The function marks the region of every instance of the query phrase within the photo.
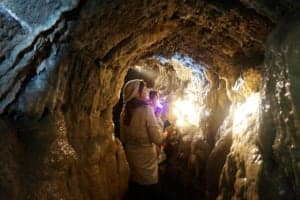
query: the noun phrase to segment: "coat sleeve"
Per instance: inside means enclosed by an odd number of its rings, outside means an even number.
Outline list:
[[[146,111],[146,125],[150,141],[158,145],[162,144],[164,141],[165,137],[163,134],[163,130],[162,128],[157,121],[153,111],[151,107],[147,106]]]

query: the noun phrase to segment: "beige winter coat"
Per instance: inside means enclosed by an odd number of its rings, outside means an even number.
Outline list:
[[[152,109],[150,105],[145,105],[135,109],[129,126],[125,126],[123,123],[123,112],[121,115],[121,140],[125,146],[125,150],[130,169],[130,176],[131,180],[140,184],[146,185],[155,184],[158,182],[158,158],[157,149],[155,145],[159,145],[163,143],[165,136],[163,136],[163,131],[161,127],[158,123]]]

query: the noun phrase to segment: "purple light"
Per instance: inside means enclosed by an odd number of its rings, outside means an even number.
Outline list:
[[[162,114],[166,112],[168,105],[167,107],[166,97],[162,97],[164,98],[159,99],[156,104],[156,108],[155,112],[157,113],[161,113]]]
[[[163,108],[163,106],[160,102],[159,100],[156,105],[158,108]]]

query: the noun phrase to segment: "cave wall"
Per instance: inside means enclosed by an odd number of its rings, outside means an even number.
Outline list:
[[[242,199],[299,199],[299,126],[299,96],[296,91],[299,86],[299,41],[297,37],[299,36],[299,13],[293,13],[286,16],[268,38],[266,55],[263,68],[260,72],[247,72],[244,76],[245,84],[251,87],[242,87],[237,96],[231,89],[230,97],[235,99],[230,112],[224,123],[233,123],[227,127],[227,131],[231,134],[232,144],[224,164],[220,178],[219,187],[220,191],[218,195],[217,199],[227,199],[231,198]],[[259,94],[260,98],[259,109],[248,114],[246,127],[238,130],[234,124],[234,104],[238,103],[241,99],[241,94],[246,96],[252,93]],[[242,88],[248,88],[247,92]],[[217,144],[215,150],[219,149]],[[222,141],[226,141],[226,136]]]
[[[189,55],[204,65],[214,74],[218,74],[223,81],[221,90],[226,90],[230,99],[234,102],[241,98],[235,94],[231,94],[231,90],[240,74],[249,69],[260,70],[259,66],[263,59],[266,37],[282,14],[281,10],[272,9],[272,16],[258,4],[248,1],[231,1],[226,3],[219,1],[127,1],[78,1],[74,0],[62,1],[57,0],[45,1],[3,0],[0,4],[1,45],[0,58],[0,128],[1,132],[0,165],[0,198],[8,199],[121,199],[126,190],[128,177],[128,167],[121,144],[113,135],[112,109],[119,99],[119,93],[129,66],[144,58],[156,53],[169,56],[177,52]],[[225,156],[208,158],[213,162],[214,158],[220,158],[220,165],[217,170],[219,174],[223,162],[227,162],[223,171],[220,198],[225,198],[229,195],[240,197],[253,190],[253,198],[259,196],[257,179],[260,175],[255,165],[249,164],[250,168],[231,173],[232,169],[242,167],[252,160],[247,157],[247,151],[256,146],[257,131],[253,137],[250,133],[243,143],[234,143],[227,160]],[[246,170],[246,177],[254,178],[249,187],[242,184],[237,191],[228,184],[243,182]],[[283,5],[287,10],[297,5],[285,0],[278,3],[273,2],[271,6]],[[231,137],[225,134],[225,144],[227,151],[233,139],[239,142],[240,136]],[[228,180],[225,174],[239,175],[238,179]],[[224,154],[223,147],[213,152]],[[228,118],[225,122],[222,130],[226,131]],[[244,149],[243,153],[238,152],[239,147]],[[257,126],[253,120],[252,124],[256,130]],[[265,147],[269,152],[272,147]],[[220,121],[215,113],[216,121]],[[250,91],[257,90],[250,87]]]
[[[230,97],[232,102],[229,113],[223,121],[221,139],[216,146],[216,150],[223,146],[222,145],[227,144],[226,149],[228,151],[220,177],[219,184],[219,190],[218,199],[226,199],[230,198],[243,199],[260,199],[260,196],[257,192],[260,183],[258,183],[262,166],[262,158],[259,146],[256,141],[259,133],[260,124],[259,121],[259,88],[261,80],[260,74],[258,70],[251,70],[243,72],[242,76],[245,81],[246,82],[238,88],[230,90]],[[239,102],[247,102],[251,97],[256,104],[245,105]],[[230,148],[228,148],[228,142],[231,142]],[[246,110],[251,108],[251,111]]]
[[[112,71],[100,66],[95,60],[81,53],[79,49],[72,48],[70,40],[70,33],[74,26],[74,12],[78,14],[78,2],[55,1],[47,2],[3,1],[1,7],[1,24],[5,29],[2,36],[1,85],[1,170],[0,195],[1,199],[121,199],[127,189],[128,173],[128,165],[120,142],[114,138],[114,133],[112,119],[112,107],[116,102],[118,94],[109,92],[106,90],[119,91],[116,78],[112,76]],[[114,98],[105,95],[110,93]],[[107,90],[103,89],[106,84]]]
[[[299,113],[299,54],[300,44],[298,39],[300,18],[299,13],[295,12],[288,15],[281,21],[277,27],[268,38],[268,49],[266,53],[265,66],[265,73],[262,93],[264,102],[261,123],[265,125],[260,132],[260,141],[264,150],[264,159],[265,163],[263,172],[262,185],[269,185],[268,191],[274,193],[273,199],[300,199],[299,174],[300,170],[299,165],[300,154],[299,145],[300,140]],[[270,176],[275,177],[270,180]],[[262,196],[265,191],[261,191]]]

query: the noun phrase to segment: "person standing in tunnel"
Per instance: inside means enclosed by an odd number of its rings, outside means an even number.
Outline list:
[[[148,92],[146,84],[143,80],[136,79],[127,82],[123,89],[123,99],[124,105],[120,117],[120,139],[125,147],[125,151],[130,170],[130,180],[129,191],[127,197],[129,199],[159,199],[158,190],[158,181],[159,177],[158,170],[158,161],[156,145],[161,145],[167,137],[167,132],[163,132],[163,128],[158,123],[152,108],[147,102]]]

